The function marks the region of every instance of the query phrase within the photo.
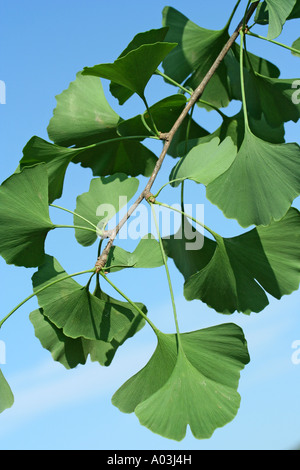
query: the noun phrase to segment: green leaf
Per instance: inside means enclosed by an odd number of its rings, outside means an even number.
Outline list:
[[[300,38],[298,38],[292,45],[293,48],[298,50],[299,52],[300,50]],[[300,57],[300,51],[299,53],[293,52],[292,51],[293,55],[294,55],[298,57]]]
[[[93,179],[91,182],[89,191],[77,197],[76,207],[75,212],[88,220],[94,224],[94,226],[99,227],[99,236],[101,235],[101,231],[106,225],[124,206],[128,204],[130,200],[136,193],[140,182],[135,178],[129,178],[123,174],[116,174],[108,177]],[[84,246],[91,246],[97,239],[97,234],[92,232],[76,229],[75,234],[77,241]],[[88,223],[74,215],[74,226],[78,225],[84,227],[91,227]]]
[[[166,98],[162,100],[150,107],[150,111],[157,128],[161,132],[169,132],[178,118],[185,106],[187,101],[186,96],[178,94]],[[190,138],[207,136],[209,133],[193,120],[190,120],[190,116],[187,116],[176,133],[168,149],[168,154],[175,158],[179,156],[177,148],[180,142],[185,142],[186,138],[187,128],[189,128],[189,134]],[[141,114],[130,119],[121,122],[118,127],[118,133],[123,136],[138,135],[152,135],[150,131],[145,128]],[[154,131],[151,119],[148,112],[145,112],[144,118],[148,127]]]
[[[216,242],[205,237],[203,249],[196,251],[185,251],[185,238],[164,240],[164,245],[167,255],[173,258],[177,267],[182,273],[185,279],[184,293],[187,300],[200,299],[218,312],[228,314],[236,311],[246,313],[262,311],[268,304],[268,299],[265,291],[277,299],[290,294],[299,288],[300,276],[300,251],[299,247],[300,235],[300,213],[292,207],[283,219],[266,227],[259,227],[239,236],[231,238],[223,238],[216,235]]]
[[[157,128],[161,132],[169,132],[175,122],[183,110],[187,102],[186,96],[177,94],[172,96],[167,97],[150,107],[150,111]],[[147,125],[152,131],[152,134],[144,125],[141,114],[127,120],[121,122],[118,127],[118,133],[123,136],[137,135],[145,136],[149,135],[150,137],[155,131],[149,114],[146,110],[144,114],[144,118]]]
[[[126,88],[131,92],[136,93],[144,100],[144,91],[148,82],[161,62],[175,46],[177,45],[165,42],[157,42],[153,44],[145,44],[129,52],[125,55],[118,59],[114,63],[108,64],[100,64],[93,67],[85,67],[83,71],[83,75],[91,75],[108,79]]]
[[[177,10],[171,7],[165,7],[163,11],[163,25],[169,27],[169,31],[166,37],[166,41],[177,42],[178,46],[172,50],[163,62],[164,73],[179,83],[181,83],[185,80],[192,74],[186,84],[195,89],[204,77],[218,56],[229,37],[227,28],[217,31],[202,28],[191,21]],[[230,101],[226,78],[227,74],[226,67],[222,62],[215,76],[207,86],[203,94],[202,98],[219,107],[224,107],[228,105]]]
[[[138,313],[130,304],[113,299],[98,289],[93,295],[89,291],[88,286],[81,286],[74,280],[69,278],[55,284],[37,294],[38,301],[44,315],[66,336],[75,339],[82,338],[89,340],[110,343],[115,349],[116,343],[122,343],[129,334],[137,330],[142,319]],[[45,262],[32,277],[33,286],[35,292],[52,282],[66,277],[66,273],[55,258],[47,256]],[[96,345],[85,343],[85,349],[90,351]],[[145,305],[137,304],[146,314]],[[99,351],[95,350],[94,356],[99,357]],[[103,354],[103,345],[99,345],[101,349]],[[106,350],[102,360],[105,361]]]
[[[142,175],[147,176],[151,175],[157,161],[157,158],[153,152],[139,142],[134,140],[122,140],[120,136],[116,136],[116,140],[109,141],[106,143],[95,144],[94,148],[86,148],[86,151],[80,153],[73,158],[73,163],[80,163],[83,168],[91,168],[94,176],[104,176],[119,173],[123,173],[132,176]]]
[[[43,309],[39,309],[32,312],[29,317],[34,327],[36,336],[40,341],[42,346],[50,352],[54,360],[62,364],[67,369],[71,369],[76,367],[80,364],[85,364],[89,355],[92,362],[98,362],[105,367],[110,365],[118,349],[125,341],[136,333],[144,324],[144,320],[139,318],[135,319],[121,341],[114,339],[109,342],[101,340],[90,340],[83,338],[71,338],[65,335],[62,329],[56,327],[44,314]],[[115,304],[119,301],[110,298]],[[122,304],[125,308],[129,305]],[[105,293],[101,293],[103,298]]]
[[[44,261],[44,245],[46,237],[49,231],[55,228],[49,217],[48,200],[48,179],[46,165],[42,164],[30,168],[26,168],[21,172],[13,175],[1,184],[0,189],[0,253],[8,264],[14,264],[18,266],[32,267],[39,266]]]
[[[0,368],[0,413],[1,413],[12,406],[14,402],[14,397],[10,388]]]
[[[293,85],[296,79],[285,79],[271,78],[260,74],[256,72],[245,72],[245,85],[247,106],[247,110],[250,116],[256,120],[260,119],[263,114],[271,127],[278,127],[286,122],[292,121],[297,122],[300,117],[300,104],[293,99],[294,90]],[[236,75],[232,74],[231,77],[232,88],[235,99],[242,100],[241,88],[238,71]]]
[[[228,169],[235,159],[236,153],[236,148],[232,140],[228,137],[220,144],[220,138],[214,138],[209,142],[200,144],[192,148],[190,152],[178,162],[171,172],[169,179],[172,180],[182,179],[183,180],[188,179],[207,185]],[[177,182],[172,185],[177,186],[181,183]]]
[[[163,244],[166,255],[170,258],[172,258],[177,268],[182,274],[186,280],[193,274],[204,268],[210,261],[216,249],[216,242],[209,238],[205,237],[194,229],[186,217],[183,217],[181,226],[176,234],[163,238]],[[204,239],[204,245],[203,243],[201,249],[188,249],[190,243],[194,243],[197,239],[199,240]]]
[[[100,80],[91,76],[85,76],[81,72],[77,73],[75,81],[71,82],[68,88],[56,97],[57,105],[49,124],[48,129],[48,133],[50,140],[59,145],[66,147],[74,145],[78,147],[83,147],[103,140],[107,140],[116,135],[115,131],[120,119],[117,113],[111,108],[106,99],[104,94],[102,85]]]
[[[296,3],[291,13],[288,18],[288,20],[295,19],[296,19],[300,18],[300,1],[298,0],[296,0]]]
[[[51,203],[56,199],[60,198],[62,194],[65,175],[68,166],[74,156],[80,152],[76,149],[71,149],[52,144],[34,135],[29,141],[23,149],[23,157],[20,161],[20,169],[42,163],[46,163],[48,178],[49,204]]]
[[[223,426],[234,418],[240,405],[240,397],[236,390],[238,385],[240,372],[249,361],[249,357],[245,340],[241,329],[232,323],[180,335],[183,350],[177,350],[176,335],[158,334],[158,344],[154,354],[146,366],[139,372],[125,383],[115,394],[112,399],[113,404],[126,413],[135,412],[141,423],[152,431],[166,437],[180,441],[185,437],[186,429],[189,425],[194,436],[199,439],[210,437],[216,428]]]
[[[229,137],[230,137],[237,148],[239,149],[243,142],[245,134],[245,123],[243,109],[233,116],[225,116],[221,125],[218,129],[207,136],[201,137],[197,139],[191,139],[186,142],[179,143],[178,151],[179,155],[183,156],[187,154],[190,150],[198,145],[203,144],[217,138],[222,142]],[[261,118],[257,120],[250,115],[248,117],[249,122],[252,133],[257,137],[268,142],[276,144],[283,143],[285,142],[285,133],[284,124],[282,124],[278,127],[271,127],[266,120],[264,114],[262,114]]]
[[[82,167],[91,167],[95,176],[105,176],[117,173],[123,173],[132,176],[137,176],[141,174],[146,176],[150,176],[158,158],[147,148],[140,143],[135,141],[120,141],[119,135],[116,140],[101,142],[85,147],[75,148],[67,148],[53,144],[35,136],[28,142],[23,151],[23,157],[20,162],[20,169],[43,162],[46,164],[49,181],[49,202],[51,203],[62,195],[64,180],[66,171],[70,162],[77,163],[81,162]]]
[[[109,272],[115,272],[127,267],[138,268],[154,268],[162,266],[164,264],[159,243],[149,235],[146,237],[142,238],[133,252],[129,252],[117,246],[113,246],[110,251],[109,254],[105,269]],[[109,266],[113,266],[117,265],[118,267],[111,269],[107,269]]]
[[[125,56],[130,52],[138,48],[143,45],[148,44],[146,45],[153,44],[159,42],[164,42],[165,38],[168,28],[162,28],[158,29],[155,29],[137,34],[118,58],[119,59]],[[134,93],[129,89],[115,82],[111,82],[110,87],[110,91],[112,95],[118,99],[120,105],[123,105]]]
[[[256,137],[246,127],[245,138],[234,161],[227,171],[210,183],[207,187],[207,198],[221,209],[226,217],[236,219],[243,228],[252,225],[269,225],[272,220],[280,220],[287,212],[293,201],[300,193],[300,149],[297,143],[285,144],[271,144]]]
[[[264,24],[267,22],[269,24],[268,33],[268,39],[274,39],[278,37],[281,33],[284,25],[286,21],[293,13],[293,11],[296,5],[296,0],[266,0],[261,4],[260,4],[257,12],[255,20],[257,23]]]
[[[170,7],[166,7],[163,11],[163,24],[170,28],[165,40],[178,42],[178,46],[167,56],[163,63],[165,73],[179,83],[185,82],[185,86],[190,86],[193,90],[198,86],[215,61],[217,57],[229,39],[228,26],[227,24],[224,29],[218,31],[205,29],[198,26],[176,10]],[[239,76],[239,46],[234,44],[214,75],[209,82],[201,98],[219,108],[226,107],[233,98],[237,99],[232,93],[231,77],[235,78]],[[268,61],[248,52],[248,57],[245,61],[245,68],[249,70],[254,69],[255,71],[270,77],[278,77],[280,73],[279,69]],[[198,102],[199,106],[203,106],[210,111],[212,109]]]

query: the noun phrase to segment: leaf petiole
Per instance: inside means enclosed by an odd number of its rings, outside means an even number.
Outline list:
[[[269,39],[268,38],[254,33],[248,30],[246,32],[247,35],[261,39],[269,42],[279,46],[288,50],[295,53],[300,55],[300,51],[292,47],[286,45],[275,40]]]
[[[193,221],[197,224],[202,227],[206,230],[214,237],[216,241],[219,239],[219,235],[204,224],[188,214],[183,211],[176,208],[168,205],[164,203],[158,202],[160,201],[155,201],[154,204],[156,204],[174,211],[179,213],[183,215]]]
[[[177,314],[175,301],[174,294],[171,281],[170,274],[168,266],[167,259],[163,245],[161,237],[158,223],[154,208],[152,202],[151,205],[151,209],[153,216],[159,241],[161,251],[164,263],[166,273],[168,282],[171,299],[173,311],[174,319],[176,327],[178,346],[180,346],[181,351],[182,350],[180,334]]]
[[[181,182],[182,180],[182,178],[177,179],[171,180],[164,184],[158,191],[154,196],[154,198],[157,198],[161,191],[167,186],[176,182]]]
[[[94,233],[99,233],[100,235],[100,231],[97,228],[93,229],[88,227],[68,225],[64,225],[56,224],[54,225],[54,229],[59,228],[67,228],[83,230],[90,231]]]
[[[144,95],[142,98],[144,103],[146,107],[146,111],[147,111],[151,120],[155,133],[158,138],[160,138],[160,133],[156,126],[155,122],[153,118],[152,114],[146,99]],[[147,129],[150,130],[145,122],[144,115],[142,115],[142,120]],[[151,132],[153,131],[150,128]]]
[[[79,214],[78,214],[75,212],[60,206],[54,204],[50,204],[50,207],[56,208],[72,214],[79,218],[83,220],[96,229],[98,228],[91,222],[90,221]]]
[[[155,74],[158,75],[162,77],[171,84],[177,87],[185,93],[189,94],[190,96],[193,94],[193,90],[186,88],[159,70],[156,70]],[[217,112],[219,113],[219,114],[222,118],[227,117],[222,111],[211,103],[204,100],[200,98],[198,102],[203,104],[211,108]]]
[[[246,95],[245,91],[244,72],[244,33],[241,29],[240,31],[240,35],[241,39],[240,46],[240,71],[241,89],[242,97],[243,109],[245,125],[250,131],[248,116],[247,110]]]

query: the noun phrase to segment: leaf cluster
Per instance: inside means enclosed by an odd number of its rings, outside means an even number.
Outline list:
[[[265,0],[251,3],[255,17],[253,27],[240,23],[240,44],[234,41],[216,69],[215,64],[230,40],[229,30],[240,1],[222,30],[210,30],[196,24],[174,8],[166,7],[163,11],[162,27],[137,34],[114,62],[85,67],[57,98],[57,104],[48,126],[49,142],[34,135],[25,146],[17,171],[0,186],[0,253],[7,263],[37,269],[32,277],[33,293],[1,321],[0,326],[31,297],[37,296],[38,308],[29,315],[36,336],[44,348],[68,370],[83,364],[89,359],[108,367],[124,342],[133,337],[148,323],[156,337],[157,346],[149,362],[114,394],[112,401],[124,413],[135,413],[142,425],[167,438],[183,440],[188,424],[195,438],[204,439],[234,418],[240,405],[238,386],[241,371],[250,360],[246,340],[240,326],[229,323],[185,333],[179,331],[177,315],[168,267],[168,257],[184,277],[183,294],[188,301],[199,300],[221,314],[261,312],[268,304],[268,296],[280,299],[298,289],[300,281],[300,212],[291,205],[300,194],[300,149],[298,144],[285,142],[285,124],[300,119],[300,103],[294,85],[299,79],[282,78],[276,65],[248,51],[248,36],[256,36],[251,29],[257,24],[267,27],[267,40],[275,44],[286,22],[300,17],[300,0]],[[145,198],[152,206],[165,204],[158,199],[165,185],[180,189],[182,225],[179,231],[161,239],[158,226],[157,240],[147,235],[131,253],[113,243],[124,221],[113,230],[107,230],[108,224],[132,198],[137,198],[125,220]],[[152,323],[146,305],[132,300],[112,281],[114,272],[135,269],[155,269],[164,266],[168,277],[176,330],[174,334],[164,334]],[[95,266],[69,275],[54,256],[45,252],[45,241],[50,230],[73,227],[77,242],[84,247],[96,246]],[[184,213],[184,184],[194,184],[196,203],[198,185],[205,185],[207,199],[221,210],[226,218],[237,220],[242,233],[227,239]],[[71,210],[54,204],[63,194],[64,183],[71,163],[91,169],[93,174],[88,192],[77,196],[76,207]],[[109,80],[111,94],[122,107],[136,93],[146,107],[144,113],[124,119],[113,110],[104,93],[103,80]],[[171,94],[150,106],[147,100],[147,84],[155,77],[173,87]],[[174,160],[174,166],[164,185],[154,196],[149,193],[165,156]],[[222,117],[222,124],[213,132],[207,131],[195,117],[198,107]],[[197,234],[193,224],[202,224],[205,231],[203,247],[192,251],[186,250],[187,232]],[[12,406],[14,399],[9,386],[0,370],[0,412]],[[73,214],[73,225],[58,225],[50,219],[50,207]],[[158,158],[147,144],[152,139],[164,142],[162,154]],[[189,104],[212,69],[213,73],[202,94],[189,109]],[[225,110],[232,101],[240,102],[240,111],[232,117]],[[141,177],[151,178],[145,190],[138,196]],[[103,288],[105,282],[117,292],[117,298],[111,297]],[[88,274],[90,278],[83,286],[73,277]],[[295,56],[299,55],[299,38],[290,49]]]

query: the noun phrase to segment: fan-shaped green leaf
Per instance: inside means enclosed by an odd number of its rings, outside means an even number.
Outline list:
[[[77,200],[75,212],[88,220],[99,228],[99,237],[107,222],[110,220],[121,210],[121,208],[128,204],[130,200],[135,194],[139,185],[139,181],[135,178],[129,178],[123,174],[118,174],[103,178],[92,179],[89,191],[77,197]],[[97,234],[92,232],[76,229],[75,234],[77,241],[84,246],[90,246],[97,240]],[[74,225],[90,227],[88,223],[74,215]]]
[[[237,219],[242,228],[252,225],[269,225],[272,220],[280,220],[287,212],[293,201],[300,193],[300,149],[298,144],[272,144],[255,137],[247,127],[244,140],[233,163],[226,171],[207,186],[207,198],[221,209],[227,217]]]
[[[300,38],[298,38],[292,45],[293,48],[298,50],[299,52],[300,50]],[[293,52],[292,51],[293,55],[294,55],[298,57],[300,57],[300,51],[299,53]]]
[[[82,152],[73,158],[73,163],[80,163],[83,168],[91,168],[94,176],[104,176],[119,173],[124,173],[131,176],[136,176],[140,175],[149,176],[151,175],[157,161],[157,158],[153,152],[139,142],[137,137],[137,141],[133,140],[122,140],[120,136],[116,136],[116,140],[112,140],[106,143],[94,144],[94,148],[86,148],[86,152]]]
[[[245,134],[245,123],[243,110],[242,110],[233,116],[224,116],[221,126],[209,135],[195,139],[190,139],[186,142],[182,142],[178,147],[178,152],[180,156],[184,156],[193,148],[200,144],[203,144],[209,142],[217,137],[222,143],[226,138],[230,137],[237,148],[239,149],[243,142]],[[248,118],[251,130],[253,134],[261,139],[271,143],[278,144],[285,142],[285,131],[284,124],[282,124],[278,127],[271,127],[266,120],[263,113],[260,119],[256,119],[249,115]]]
[[[89,355],[91,360],[99,363],[104,366],[109,366],[113,359],[119,346],[124,343],[127,339],[135,334],[145,324],[144,320],[140,318],[136,318],[125,333],[121,342],[114,339],[109,342],[101,340],[90,340],[83,338],[71,338],[65,335],[62,329],[56,327],[43,313],[43,309],[38,309],[31,313],[29,317],[34,327],[36,336],[40,341],[43,347],[51,353],[54,360],[61,363],[65,368],[70,369],[77,367],[80,364],[85,364]],[[111,302],[118,303],[116,299],[111,299]],[[123,307],[127,307],[130,305],[123,303]],[[102,292],[102,296],[106,295]]]
[[[175,122],[181,113],[187,102],[187,98],[183,95],[178,94],[163,99],[149,108],[157,129],[161,132],[169,132]],[[123,136],[138,135],[144,136],[149,135],[149,136],[153,135],[154,130],[153,125],[148,112],[145,112],[144,119],[147,125],[152,130],[152,134],[145,126],[141,115],[136,116],[127,120],[121,122],[118,127],[118,133]]]
[[[163,25],[170,27],[165,41],[177,42],[178,46],[167,56],[163,62],[163,67],[166,74],[177,82],[181,83],[193,74],[187,83],[193,88],[199,85],[225,44],[229,38],[227,28],[217,31],[205,29],[195,24],[177,10],[171,7],[165,7],[163,11]],[[215,76],[208,85],[203,95],[203,99],[208,101],[219,107],[224,107],[228,105],[230,100],[226,76],[226,66],[222,63]]]
[[[187,270],[183,262],[185,240],[176,240],[176,246],[174,239],[164,240],[164,244],[168,256],[173,258],[178,268],[185,277],[184,293],[187,300],[199,299],[221,313],[232,313],[236,310],[245,313],[258,312],[264,309],[269,302],[265,291],[277,299],[289,294],[298,289],[300,280],[300,251],[299,247],[300,235],[300,213],[292,207],[285,217],[278,222],[273,222],[269,227],[258,227],[242,235],[232,238],[225,238],[217,237],[216,243],[206,237],[202,249],[196,252],[185,252],[186,265],[191,267]]]
[[[126,88],[131,92],[136,93],[142,98],[144,98],[144,91],[147,84],[151,77],[154,73],[158,66],[167,55],[177,44],[173,44],[165,42],[157,42],[153,44],[145,44],[129,52],[111,64],[102,64],[91,67],[85,67],[83,71],[83,75],[91,75],[108,79]]]
[[[186,217],[183,217],[181,226],[176,234],[163,238],[163,244],[166,255],[170,258],[172,258],[177,268],[182,274],[186,280],[193,274],[204,268],[209,262],[214,254],[216,247],[216,242],[206,237],[195,230]],[[187,249],[187,244],[196,241],[197,237],[204,239],[201,249]]]
[[[76,76],[75,81],[71,82],[68,88],[56,97],[57,104],[48,127],[48,133],[50,140],[59,145],[66,147],[75,145],[79,147],[83,147],[103,140],[107,140],[113,137],[120,118],[110,106],[107,101],[104,94],[102,85],[100,80],[91,76],[83,76],[80,71]]]
[[[288,18],[288,20],[295,19],[296,19],[300,18],[300,1],[298,0],[296,0],[296,3],[291,13]]]
[[[117,173],[122,173],[132,176],[137,176],[141,174],[148,176],[151,174],[158,158],[151,151],[140,143],[135,141],[126,141],[122,142],[118,136],[117,140],[108,141],[105,143],[99,142],[86,147],[72,148],[68,148],[56,145],[34,136],[27,144],[23,150],[23,157],[20,162],[20,169],[43,162],[46,164],[49,181],[49,202],[51,203],[62,195],[65,173],[70,162],[77,163],[81,163],[82,166],[91,168],[95,176],[105,176]]]
[[[33,136],[23,149],[23,157],[20,161],[20,169],[40,163],[46,163],[49,185],[48,189],[49,193],[49,202],[51,203],[56,199],[60,198],[62,194],[65,175],[68,166],[74,156],[78,154],[81,151],[73,148],[67,148],[52,144],[36,136]]]
[[[14,402],[14,397],[10,388],[0,368],[0,413],[1,413],[12,406]]]
[[[16,173],[1,184],[0,191],[0,253],[8,264],[14,264],[18,266],[33,267],[38,266],[44,261],[44,245],[46,237],[49,231],[55,228],[49,217],[48,200],[48,178],[46,165],[42,164],[30,168],[26,168],[19,173]]]
[[[285,79],[271,78],[255,72],[245,71],[244,77],[245,79],[245,84],[247,107],[247,111],[252,118],[259,120],[263,114],[271,127],[278,127],[286,122],[292,121],[297,122],[300,117],[300,103],[292,98],[295,92],[294,84],[297,79]],[[242,100],[240,76],[237,68],[232,67],[229,71],[233,95],[235,99]]]
[[[163,11],[163,24],[169,27],[169,31],[166,37],[167,41],[177,42],[178,46],[167,56],[163,63],[165,74],[181,84],[186,79],[185,85],[195,89],[199,84],[207,73],[221,51],[229,38],[228,25],[223,29],[218,31],[205,29],[195,24],[175,9],[171,7],[166,7]],[[235,44],[231,49],[207,85],[201,98],[219,108],[227,106],[232,99],[235,98],[232,94],[232,84],[228,77],[239,75],[239,47]],[[280,73],[279,69],[266,60],[249,53],[245,61],[245,68],[272,77],[278,77]],[[200,106],[204,106],[209,110],[213,109],[199,103]]]
[[[159,29],[155,29],[137,34],[118,58],[119,59],[125,56],[130,52],[138,48],[143,45],[147,45],[152,44],[159,42],[164,42],[165,38],[168,28],[161,28]],[[135,93],[127,88],[115,82],[111,82],[110,87],[110,91],[114,97],[118,99],[120,105],[122,105]]]
[[[192,148],[190,152],[178,162],[171,172],[169,179],[174,180],[182,179],[183,180],[188,179],[207,185],[227,170],[234,161],[237,152],[234,144],[230,137],[227,137],[220,145],[220,139],[216,137],[209,142],[200,144]],[[180,182],[177,182],[172,184],[177,187]]]
[[[88,286],[81,286],[74,280],[69,278],[58,282],[37,294],[39,305],[43,309],[43,313],[65,336],[75,339],[82,338],[93,341],[98,340],[109,343],[115,348],[116,343],[121,343],[131,334],[138,329],[142,319],[138,313],[130,304],[113,299],[98,289],[94,295],[89,292]],[[33,286],[35,292],[50,283],[66,277],[66,273],[54,257],[47,256],[45,262],[32,277]],[[94,349],[94,344],[85,344],[85,352],[93,350],[93,354],[99,361],[99,351]],[[145,305],[137,304],[145,313],[146,311]]]
[[[135,250],[131,253],[117,246],[113,246],[110,251],[106,265],[109,272],[115,272],[119,270],[127,267],[138,268],[154,268],[162,266],[164,264],[159,243],[154,239],[151,238],[151,235],[147,235],[149,236],[141,239]],[[112,269],[108,269],[109,266],[115,266],[113,265],[119,266]]]
[[[268,39],[274,39],[278,37],[281,33],[284,25],[287,19],[293,14],[296,3],[297,0],[287,0],[283,1],[279,0],[266,0],[260,4],[255,19],[257,23],[264,24],[267,22],[269,24],[268,35]]]
[[[249,361],[249,357],[245,340],[241,329],[232,323],[189,333],[181,334],[180,339],[183,349],[178,351],[178,347],[175,335],[158,334],[158,344],[155,352],[146,366],[139,372],[125,383],[115,394],[112,399],[113,404],[126,413],[135,412],[141,423],[154,432],[171,439],[182,440],[185,435],[187,426],[189,424],[195,437],[200,439],[210,437],[214,430],[232,420],[239,408],[240,398],[236,390],[238,384],[240,372]]]

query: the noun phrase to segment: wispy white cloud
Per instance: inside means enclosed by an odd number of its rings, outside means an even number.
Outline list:
[[[0,439],[38,415],[66,406],[70,406],[96,396],[101,397],[106,395],[110,397],[123,382],[145,365],[153,351],[153,345],[149,344],[136,349],[132,347],[114,361],[110,367],[102,367],[98,364],[89,362],[84,366],[79,366],[72,370],[66,370],[61,365],[50,360],[39,364],[31,369],[26,370],[15,376],[7,377],[14,394],[15,400],[13,407],[3,413],[0,417]]]

